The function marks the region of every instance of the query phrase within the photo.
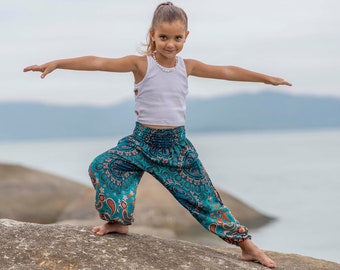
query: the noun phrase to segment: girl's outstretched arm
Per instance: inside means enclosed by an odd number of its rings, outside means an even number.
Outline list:
[[[188,76],[190,75],[200,77],[217,79],[221,79],[233,81],[256,82],[260,82],[268,84],[277,85],[284,85],[291,86],[291,83],[288,82],[281,78],[271,76],[255,72],[238,67],[234,66],[220,66],[208,65],[196,60],[188,59],[185,60],[187,71]]]
[[[83,57],[56,60],[46,63],[42,65],[34,65],[24,68],[23,72],[31,71],[35,71],[42,72],[41,78],[45,78],[46,75],[57,69],[81,70],[94,71],[99,71],[122,72],[136,72],[138,64],[138,59],[141,57],[135,56],[128,56],[120,58],[107,58],[92,56],[85,56]]]

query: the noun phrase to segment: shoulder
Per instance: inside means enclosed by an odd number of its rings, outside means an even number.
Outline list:
[[[193,59],[184,59],[185,67],[186,65],[187,74],[188,76],[191,75],[195,76],[196,75],[195,73],[196,71],[201,69],[205,66],[207,66],[207,65],[197,60]]]
[[[139,70],[141,69],[145,70],[145,69],[147,66],[147,56],[145,55],[140,56],[134,55],[129,55],[131,56],[126,56],[130,58],[130,62],[131,60]]]
[[[147,61],[146,58],[146,56],[130,55],[125,56],[120,58],[110,58],[114,61],[121,61],[119,62],[124,63],[132,65],[136,65],[136,66]]]
[[[144,73],[147,67],[147,56],[129,55],[126,56],[120,59],[120,63],[123,67],[125,65],[130,67],[131,71],[132,71],[135,73]]]
[[[144,63],[147,62],[147,57],[145,56],[131,55],[127,55],[127,56],[120,58],[126,62],[128,62],[131,64],[137,65],[136,66]]]
[[[127,55],[126,58],[131,60],[135,62],[146,61],[147,57],[146,55]]]
[[[136,72],[139,68],[139,67],[143,65],[143,60],[145,57],[141,56],[132,55],[128,55],[123,57],[117,58],[110,58],[96,57],[95,59],[97,67],[98,65],[98,70],[108,71],[115,72]],[[146,62],[146,58],[144,61],[145,62]]]

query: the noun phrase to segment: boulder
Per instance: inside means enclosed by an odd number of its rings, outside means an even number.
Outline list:
[[[164,239],[152,236],[136,234],[123,235],[111,234],[100,237],[92,234],[89,227],[81,226],[54,224],[46,225],[20,222],[6,219],[0,219],[0,269],[23,270],[38,270],[55,269],[70,270],[113,269],[117,270],[136,269],[141,270],[160,269],[177,270],[181,269],[204,270],[225,269],[242,270],[259,270],[268,268],[253,262],[242,261],[239,249],[231,248],[213,248],[184,241],[169,239]],[[332,262],[291,254],[284,254],[273,252],[267,252],[279,265],[278,269],[297,270],[305,269],[312,270],[331,270],[340,269],[340,265]]]
[[[74,199],[78,198],[81,193],[88,188],[73,181],[44,172],[17,165],[5,164],[0,164],[0,218],[8,218],[23,221],[42,223],[52,223],[56,222],[58,218],[67,205],[71,204]]]

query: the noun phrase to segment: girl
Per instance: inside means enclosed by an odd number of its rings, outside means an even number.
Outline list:
[[[239,223],[233,216],[230,211],[222,202],[199,159],[195,149],[185,135],[186,104],[185,99],[188,93],[187,77],[192,76],[237,81],[260,82],[275,85],[292,85],[283,79],[249,71],[235,66],[213,66],[191,59],[183,59],[179,55],[189,34],[187,17],[185,11],[169,2],[159,4],[155,11],[149,33],[149,42],[144,56],[128,56],[114,59],[90,56],[52,61],[42,65],[28,66],[24,71],[42,71],[41,79],[56,69],[85,70],[97,70],[113,72],[132,72],[134,76],[135,109],[137,120],[133,134],[120,140],[117,146],[96,157],[90,166],[89,173],[96,192],[96,207],[101,218],[107,221],[105,225],[92,228],[93,233],[100,235],[114,232],[128,234],[128,225],[132,225],[136,190],[144,171],[148,172],[164,185],[173,195],[204,227],[217,235],[227,242],[239,246],[242,250],[242,258],[249,261],[256,261],[270,268],[275,268],[276,264],[252,242],[247,228]]]

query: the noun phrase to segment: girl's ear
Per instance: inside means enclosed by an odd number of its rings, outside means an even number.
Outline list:
[[[151,28],[149,31],[149,35],[152,41],[154,41],[154,34],[155,34],[153,30]]]
[[[185,36],[185,40],[186,40],[190,32],[188,31],[187,31]]]

